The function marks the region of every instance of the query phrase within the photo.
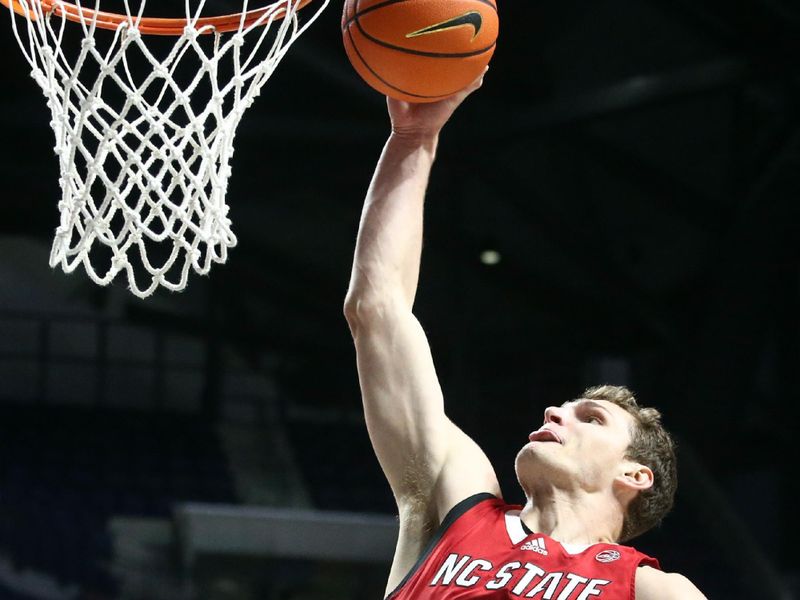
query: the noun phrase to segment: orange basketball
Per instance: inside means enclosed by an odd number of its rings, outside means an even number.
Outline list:
[[[451,95],[466,87],[483,72],[495,49],[499,23],[495,0],[345,0],[342,21],[342,29],[345,48],[349,59],[360,76],[371,86],[383,94],[413,102],[432,102]]]

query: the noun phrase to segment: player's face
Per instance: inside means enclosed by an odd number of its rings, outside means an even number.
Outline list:
[[[581,399],[556,407],[550,407],[546,409],[542,426],[530,434],[528,442],[517,455],[517,474],[524,488],[529,489],[536,479],[546,478],[548,482],[561,487],[575,487],[588,491],[607,489],[624,468],[625,453],[631,440],[631,431],[634,425],[633,417],[622,408],[608,401]]]

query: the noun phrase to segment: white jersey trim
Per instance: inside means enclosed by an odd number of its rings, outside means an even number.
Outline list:
[[[528,535],[522,526],[519,510],[510,510],[505,513],[505,518],[506,530],[512,544],[516,545],[528,537]]]
[[[585,551],[594,544],[575,544],[561,543],[559,542],[562,547],[569,554],[579,554]]]

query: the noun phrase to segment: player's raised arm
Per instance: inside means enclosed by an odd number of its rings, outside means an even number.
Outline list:
[[[421,257],[424,196],[437,145],[439,131],[462,100],[480,84],[476,81],[472,87],[458,96],[433,104],[415,105],[389,100],[393,131],[385,146],[366,197],[360,224],[345,312],[356,346],[358,369],[367,424],[372,444],[401,509],[422,512],[437,523],[455,503],[472,494],[480,492],[499,493],[493,469],[480,449],[445,416],[442,394],[425,334],[412,313]]]

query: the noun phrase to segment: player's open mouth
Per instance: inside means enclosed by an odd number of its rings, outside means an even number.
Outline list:
[[[539,430],[532,432],[529,436],[529,441],[550,442],[556,442],[560,444],[563,443],[559,436],[554,432],[548,429],[544,428],[540,428]]]

